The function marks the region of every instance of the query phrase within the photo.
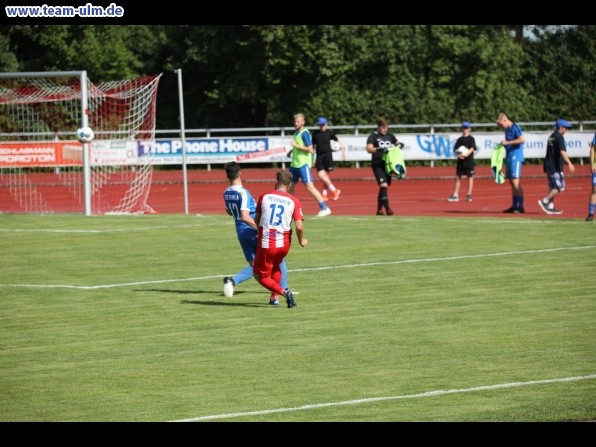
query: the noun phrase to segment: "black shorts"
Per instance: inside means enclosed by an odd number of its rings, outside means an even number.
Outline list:
[[[392,177],[386,173],[384,167],[377,166],[373,166],[372,169],[376,180],[378,184],[385,183],[389,185],[391,184]]]
[[[333,155],[330,151],[330,153],[324,153],[316,156],[315,165],[317,172],[324,170],[328,172],[333,171],[334,167]]]
[[[459,164],[456,168],[456,175],[459,177],[465,176],[469,178],[473,177],[474,173],[474,167],[460,166]]]

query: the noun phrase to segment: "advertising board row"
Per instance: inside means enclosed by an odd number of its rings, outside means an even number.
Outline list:
[[[140,165],[150,163],[157,165],[179,165],[185,162],[189,164],[222,164],[233,160],[243,163],[260,163],[289,162],[287,154],[290,149],[290,137],[246,138],[187,138],[184,152],[182,139],[157,139],[153,141],[133,140],[94,140],[89,146],[89,159],[91,166],[112,166]],[[0,142],[0,168],[11,167],[43,167],[82,166],[84,145],[76,141]],[[400,134],[396,135],[404,145],[404,156],[406,160],[438,160],[455,159],[454,146],[461,133],[441,134]],[[338,135],[346,147],[346,161],[357,162],[369,161],[371,157],[366,151],[367,135]],[[568,155],[573,158],[589,157],[589,144],[594,136],[593,132],[568,131],[565,135]],[[524,132],[526,141],[524,153],[526,158],[543,158],[546,151],[547,140],[551,132]],[[474,156],[478,159],[490,159],[492,151],[503,138],[503,132],[473,133],[478,149]],[[341,152],[334,152],[334,160],[342,160]]]

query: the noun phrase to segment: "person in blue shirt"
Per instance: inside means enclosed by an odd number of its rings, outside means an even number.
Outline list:
[[[500,142],[505,148],[505,157],[506,179],[508,179],[511,187],[512,199],[512,206],[502,212],[506,213],[513,213],[517,214],[525,212],[524,205],[524,198],[523,189],[521,184],[522,172],[522,166],[524,162],[524,148],[525,138],[521,127],[510,119],[505,113],[500,112],[495,123],[505,131],[505,138]]]
[[[565,181],[563,169],[563,161],[567,164],[571,173],[574,173],[575,168],[566,151],[566,144],[564,136],[568,129],[572,127],[571,123],[563,119],[558,119],[555,124],[555,130],[548,138],[547,143],[546,154],[543,163],[543,170],[547,176],[547,182],[549,190],[548,194],[543,198],[538,200],[539,207],[547,214],[562,214],[562,211],[554,207],[554,200],[557,195],[565,190]]]
[[[249,191],[243,186],[241,178],[241,171],[239,163],[232,161],[225,164],[224,168],[229,184],[223,193],[223,197],[227,213],[234,218],[237,236],[245,258],[249,265],[245,267],[232,277],[228,276],[224,277],[224,295],[232,298],[235,286],[253,277],[253,265],[256,253],[258,228],[254,220],[256,209],[256,202]],[[285,261],[281,262],[280,268],[282,273],[281,284],[282,288],[287,289],[287,269]],[[272,293],[268,303],[275,306],[279,305],[278,296]]]
[[[593,221],[596,208],[596,149],[596,132],[590,144],[590,153],[589,157],[590,159],[591,181],[591,187],[592,185],[589,201],[588,211],[588,215],[585,221]]]

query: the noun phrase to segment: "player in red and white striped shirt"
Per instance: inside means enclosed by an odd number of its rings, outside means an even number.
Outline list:
[[[283,289],[280,284],[281,278],[281,272],[280,265],[290,250],[292,235],[292,221],[294,221],[296,233],[299,244],[303,247],[307,245],[308,241],[304,236],[303,221],[304,217],[299,199],[289,193],[288,188],[292,181],[292,174],[287,170],[281,170],[276,173],[276,183],[274,191],[261,195],[257,202],[255,221],[258,225],[258,241],[253,270],[255,279],[263,286],[275,294],[284,295],[288,308],[296,306],[293,293],[288,289]]]

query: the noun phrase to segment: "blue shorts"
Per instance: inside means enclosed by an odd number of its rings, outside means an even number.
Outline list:
[[[257,244],[257,238],[258,230],[251,227],[247,227],[237,232],[238,239],[244,254],[245,258],[247,262],[252,263],[255,257]]]
[[[564,174],[561,172],[556,172],[552,174],[547,174],[548,184],[549,190],[557,189],[559,192],[563,192],[565,189],[565,183]]]
[[[304,184],[313,183],[311,168],[306,164],[299,168],[289,167],[289,171],[292,175],[294,184],[297,184],[299,180],[302,180]]]
[[[596,170],[592,175],[592,186],[595,187],[596,187]]]
[[[505,162],[506,172],[506,179],[520,179],[522,176],[522,168],[523,162],[515,159],[506,158]]]

